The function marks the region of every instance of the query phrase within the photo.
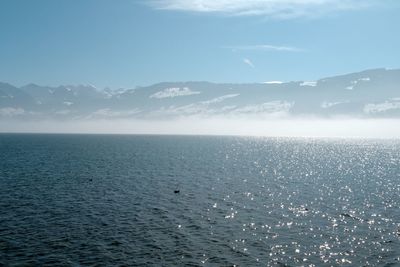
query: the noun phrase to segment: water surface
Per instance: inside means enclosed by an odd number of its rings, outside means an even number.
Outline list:
[[[400,141],[357,140],[218,137],[98,135],[55,135],[1,134],[0,139],[0,265],[107,266],[234,266],[329,266],[333,265],[356,266],[400,266]]]

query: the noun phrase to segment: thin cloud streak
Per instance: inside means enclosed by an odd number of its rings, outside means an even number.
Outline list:
[[[252,62],[252,61],[246,58],[243,58],[243,62],[252,68],[255,68],[255,66]]]
[[[356,10],[372,6],[380,2],[376,0],[367,0],[363,1],[355,0],[196,0],[192,1],[186,0],[153,0],[148,3],[154,8],[165,10],[171,10],[192,12],[205,13],[212,13],[239,16],[265,16],[280,19],[288,19],[300,17],[315,17],[324,14],[338,11],[349,10]]]
[[[249,50],[258,51],[269,51],[288,52],[304,52],[305,50],[296,47],[286,46],[278,46],[266,44],[262,44],[264,45],[252,45],[232,46],[223,46],[222,48],[230,49],[234,51],[244,50],[249,51]]]

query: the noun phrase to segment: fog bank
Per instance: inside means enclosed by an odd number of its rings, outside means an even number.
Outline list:
[[[157,134],[180,135],[232,135],[255,136],[280,137],[333,137],[356,138],[400,138],[400,119],[237,119],[215,118],[180,118],[182,119],[164,120],[134,120],[130,119],[100,120],[82,120],[58,121],[0,121],[0,132],[31,133],[74,133],[97,134]]]

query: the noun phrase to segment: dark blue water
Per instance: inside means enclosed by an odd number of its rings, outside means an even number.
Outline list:
[[[85,266],[290,266],[400,266],[400,141],[352,140],[276,139],[229,137],[137,136],[79,135],[14,135],[2,134],[0,138],[0,265]]]

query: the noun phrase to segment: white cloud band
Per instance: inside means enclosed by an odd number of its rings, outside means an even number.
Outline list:
[[[288,46],[280,46],[265,44],[261,44],[263,45],[252,45],[232,46],[225,46],[222,48],[230,49],[234,51],[241,51],[239,50],[248,51],[272,51],[291,52],[301,52],[305,50],[299,48]]]
[[[357,9],[372,5],[375,0],[367,0],[363,1],[355,0],[154,0],[150,2],[152,6],[158,9],[173,10],[208,13],[208,12],[242,16],[261,15],[277,18],[288,18],[308,16],[312,16],[333,11]]]

